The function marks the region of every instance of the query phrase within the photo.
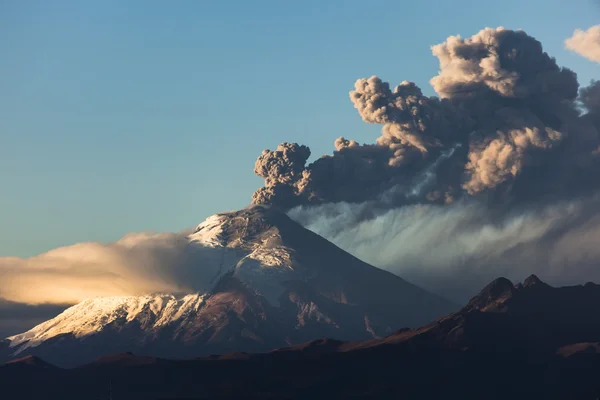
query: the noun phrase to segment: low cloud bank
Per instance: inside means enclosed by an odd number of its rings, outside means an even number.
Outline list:
[[[90,297],[138,295],[156,292],[181,293],[207,290],[220,265],[222,252],[188,239],[186,231],[182,233],[131,233],[113,243],[82,243],[56,249],[38,256],[27,258],[6,257],[0,259],[0,297],[10,301],[32,304],[52,303],[57,304],[74,304]]]

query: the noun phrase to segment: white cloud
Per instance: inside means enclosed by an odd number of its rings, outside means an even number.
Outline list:
[[[573,35],[569,38],[565,40],[565,47],[592,61],[600,63],[600,25],[595,25],[584,31],[580,29],[575,30]]]

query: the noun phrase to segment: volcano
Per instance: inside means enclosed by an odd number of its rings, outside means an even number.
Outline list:
[[[186,253],[203,279],[201,291],[187,294],[163,293],[140,296],[112,297],[89,299],[69,308],[59,315],[21,334],[9,337],[0,342],[0,361],[29,356],[37,356],[55,365],[69,367],[83,364],[104,354],[132,352],[138,355],[174,358],[184,358],[236,351],[259,352],[325,337],[341,340],[367,340],[386,336],[401,328],[418,326],[455,310],[457,306],[394,275],[363,262],[295,222],[282,212],[266,206],[254,206],[238,211],[213,215],[200,224],[188,238]]]

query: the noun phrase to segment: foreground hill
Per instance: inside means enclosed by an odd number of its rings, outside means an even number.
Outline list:
[[[363,342],[346,342],[322,339],[261,354],[232,353],[228,355],[177,361],[138,356],[128,353],[106,356],[79,368],[68,370],[49,367],[39,359],[26,359],[0,367],[0,392],[7,393],[19,392],[20,398],[94,398],[107,396],[111,389],[114,397],[133,399],[220,398],[314,398],[507,399],[597,399],[600,394],[600,318],[595,311],[600,304],[600,286],[590,283],[583,286],[552,288],[533,276],[520,285],[515,285],[503,278],[497,279],[485,288],[461,310],[417,329],[404,329],[385,338]]]
[[[332,337],[343,340],[363,340],[385,336],[402,327],[417,326],[456,309],[455,305],[400,278],[363,262],[314,233],[304,228],[279,211],[261,205],[235,212],[218,214],[207,219],[188,237],[189,245],[182,257],[188,257],[203,277],[204,291],[183,296],[171,294],[90,299],[68,309],[56,317],[21,334],[9,337],[0,343],[0,362],[29,355],[38,356],[51,363],[65,367],[80,365],[107,353],[132,352],[144,355],[177,358],[238,351],[257,352],[298,343],[321,337]]]

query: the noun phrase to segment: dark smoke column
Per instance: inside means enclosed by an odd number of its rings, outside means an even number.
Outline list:
[[[306,146],[295,143],[288,143],[284,142],[278,146],[275,151],[268,150],[264,150],[257,160],[255,164],[254,172],[259,176],[265,178],[265,186],[256,191],[253,195],[252,200],[252,204],[266,204],[270,205],[274,204],[282,207],[289,208],[301,203],[300,199],[303,174],[306,162],[310,155],[310,149]]]
[[[275,204],[285,209],[298,205],[337,202],[375,202],[380,207],[395,208],[407,202],[444,202],[462,196],[472,196],[483,199],[522,201],[540,196],[566,197],[576,193],[596,190],[597,184],[589,184],[599,165],[598,83],[582,90],[580,100],[587,112],[583,115],[577,105],[579,84],[573,71],[559,67],[554,59],[544,52],[541,43],[524,32],[498,28],[486,28],[470,38],[451,36],[445,42],[432,47],[433,55],[439,59],[440,73],[429,81],[440,97],[425,96],[416,84],[405,81],[394,87],[375,76],[357,80],[349,97],[364,122],[383,125],[381,135],[373,144],[362,144],[340,137],[335,142],[335,151],[306,166],[309,149],[297,144],[282,143],[275,151],[266,150],[257,160],[255,172],[265,178],[265,186],[254,194],[253,203]],[[417,198],[407,195],[426,171],[429,177]]]

